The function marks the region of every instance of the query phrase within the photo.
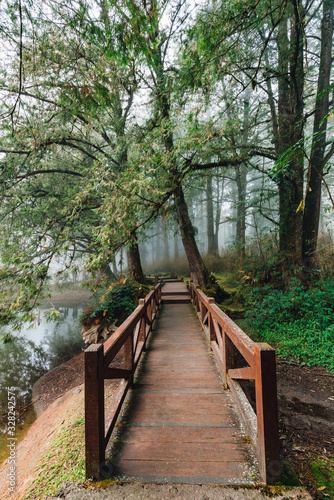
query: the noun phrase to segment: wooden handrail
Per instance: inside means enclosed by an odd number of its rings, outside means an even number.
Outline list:
[[[276,371],[275,351],[267,344],[254,342],[215,304],[215,300],[206,296],[198,287],[190,282],[189,289],[192,301],[202,325],[222,376],[224,385],[229,388],[238,406],[244,424],[252,441],[253,447],[258,459],[260,472],[263,480],[269,484],[277,482],[280,477],[279,434]],[[253,409],[239,383],[239,379],[255,381],[256,413]],[[241,368],[234,367],[234,353],[235,347],[249,365]]]
[[[162,283],[159,283],[144,299],[140,299],[138,307],[119,327],[104,344],[92,344],[84,352],[85,372],[85,442],[86,478],[94,477],[98,479],[106,475],[108,465],[105,461],[105,450],[116,422],[128,390],[132,383],[134,374],[142,353],[144,351],[147,339],[152,329],[153,322],[156,317],[161,301],[161,291]],[[105,412],[104,389],[104,379],[121,379],[117,392],[113,397],[111,404]],[[110,366],[115,357],[124,345],[124,365],[121,369]]]

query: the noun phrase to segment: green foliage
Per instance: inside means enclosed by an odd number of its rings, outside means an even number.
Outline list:
[[[317,490],[314,498],[317,500],[329,500],[334,498],[334,459],[325,460],[318,458],[310,463],[310,468],[313,475],[316,481]]]
[[[89,308],[82,314],[80,320],[86,327],[95,322],[97,324],[103,321],[119,324],[134,310],[138,302],[138,299],[146,296],[149,292],[149,287],[128,279],[122,279],[122,280],[110,286],[107,291],[99,300],[96,304]]]
[[[281,479],[280,483],[286,486],[292,487],[296,487],[300,486],[300,481],[299,483],[298,477],[292,466],[289,462],[285,461],[282,461],[282,466]]]
[[[92,319],[100,317],[101,315],[110,321],[112,321],[120,317],[124,314],[128,315],[135,309],[135,290],[132,285],[128,283],[124,283],[113,287],[103,298],[102,302],[97,305],[90,316]]]
[[[215,300],[219,303],[223,302],[225,300],[230,298],[230,294],[221,287],[214,275],[210,274],[207,285],[203,290],[203,291],[207,296],[215,298]]]
[[[296,281],[288,290],[276,290],[268,286],[250,286],[244,291],[245,302],[247,310],[246,314],[247,324],[253,333],[254,338],[259,341],[265,341],[275,347],[278,355],[285,358],[295,359],[305,365],[322,365],[334,371],[333,351],[334,347],[334,281],[329,280],[316,283],[313,287],[308,289]]]

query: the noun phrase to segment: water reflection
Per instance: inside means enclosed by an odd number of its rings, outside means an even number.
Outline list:
[[[0,344],[0,401],[6,404],[7,396],[7,387],[13,386],[17,388],[16,393],[18,405],[22,405],[28,402],[31,395],[32,385],[47,371],[48,359],[48,354],[42,347],[36,346],[33,341],[22,338],[14,338],[6,344]]]
[[[84,343],[80,334],[81,329],[78,318],[82,310],[76,307],[58,307],[60,313],[57,321],[44,322],[48,309],[39,309],[38,318],[34,327],[30,329],[30,324],[25,324],[20,332],[15,334],[10,342],[5,344],[0,342],[0,464],[8,457],[9,451],[7,438],[7,418],[8,398],[7,387],[15,387],[16,405],[17,409],[26,405],[31,401],[32,388],[35,382],[48,371],[72,358],[81,351]],[[21,409],[16,416],[16,436],[18,440],[22,439],[35,418],[34,409],[30,406],[25,410]],[[10,326],[0,330],[1,337],[10,330]]]
[[[6,387],[14,385],[17,389],[16,393],[18,406],[26,404],[30,401],[33,384],[46,372],[67,361],[80,352],[84,344],[80,333],[81,329],[78,322],[78,316],[82,310],[77,308],[59,307],[60,314],[57,321],[44,322],[47,310],[40,309],[37,322],[31,330],[28,324],[23,326],[22,330],[9,342],[5,344],[0,343],[0,403],[6,403],[7,395]],[[1,336],[7,331],[9,331],[9,327],[1,331]]]

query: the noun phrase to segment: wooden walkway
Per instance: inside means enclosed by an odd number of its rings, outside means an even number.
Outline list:
[[[115,480],[128,481],[239,485],[255,484],[261,482],[256,461],[238,415],[235,403],[229,390],[224,390],[223,385],[192,305],[185,284],[172,282],[165,284],[162,290],[163,305],[157,320],[143,360],[138,370],[128,404],[117,429],[117,435],[111,450],[111,459]]]

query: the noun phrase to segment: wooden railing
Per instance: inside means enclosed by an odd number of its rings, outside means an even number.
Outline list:
[[[107,466],[105,459],[105,450],[115,425],[123,403],[131,383],[142,352],[145,348],[146,341],[150,332],[159,307],[161,303],[161,282],[144,299],[140,299],[138,307],[134,311],[110,337],[104,344],[92,344],[85,351],[85,443],[86,465],[86,478],[92,477],[99,478],[103,476]],[[112,402],[105,413],[104,384],[104,379],[121,379],[117,392],[112,398]],[[120,368],[112,367],[112,361],[124,345],[124,366]]]
[[[267,343],[254,343],[215,303],[214,298],[209,298],[194,284],[190,283],[189,289],[192,300],[209,342],[222,376],[224,385],[230,389],[235,400],[238,405],[246,431],[251,439],[257,457],[262,478],[267,483],[273,483],[280,479],[279,439],[276,371],[275,352]],[[241,380],[255,381],[255,404],[248,390],[248,398],[240,383]],[[247,366],[238,367],[234,366],[242,364]]]

